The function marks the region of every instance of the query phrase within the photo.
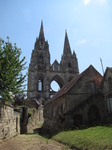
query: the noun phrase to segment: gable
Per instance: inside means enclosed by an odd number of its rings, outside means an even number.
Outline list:
[[[102,77],[100,73],[98,72],[97,71],[93,66],[89,66],[91,67],[86,70],[86,71],[80,78],[76,83],[76,85],[75,83],[71,89],[70,89],[69,93],[75,92],[78,93],[83,93],[87,92],[85,93],[90,93],[92,89],[95,90],[97,90],[100,86],[102,79]],[[93,89],[94,88],[96,89]]]

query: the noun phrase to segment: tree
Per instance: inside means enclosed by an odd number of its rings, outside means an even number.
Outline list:
[[[18,105],[16,106],[23,105],[24,105],[27,95],[26,93],[19,93],[21,94],[16,94],[14,98],[14,106],[15,106]]]
[[[24,83],[26,78],[26,73],[24,76],[22,72],[26,69],[25,64],[26,66],[25,57],[23,57],[20,61],[21,51],[21,50],[17,48],[16,44],[12,45],[13,44],[9,42],[9,38],[7,37],[8,42],[4,42],[1,38],[0,41],[0,95],[4,101],[10,101],[13,95],[20,93],[24,91],[25,87]]]

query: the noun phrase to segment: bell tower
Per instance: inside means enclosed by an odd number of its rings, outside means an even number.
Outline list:
[[[43,26],[43,22],[41,22],[40,32],[39,34],[39,38],[36,38],[36,41],[34,46],[34,50],[32,52],[31,61],[29,66],[28,83],[28,98],[32,99],[36,99],[40,97],[43,97],[48,98],[49,96],[49,87],[47,85],[47,74],[49,73],[50,65],[50,59],[49,46],[47,41],[45,41]]]
[[[74,50],[73,53],[74,54],[72,54],[68,38],[67,31],[65,31],[65,37],[64,44],[63,53],[60,64],[63,71],[64,72],[65,72],[66,83],[72,79],[74,77],[75,77],[79,74],[78,63],[77,58]],[[68,79],[69,77],[69,80]]]

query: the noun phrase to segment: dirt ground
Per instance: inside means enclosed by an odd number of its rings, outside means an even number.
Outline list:
[[[70,150],[70,148],[64,145],[57,142],[43,137],[37,134],[29,134],[27,135],[19,135],[1,143],[0,144],[0,150]]]

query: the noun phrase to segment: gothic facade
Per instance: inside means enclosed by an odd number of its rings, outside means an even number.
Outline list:
[[[65,32],[65,36],[64,47],[62,57],[60,63],[56,60],[52,63],[54,64],[50,64],[50,58],[49,45],[47,41],[45,40],[43,26],[43,22],[41,22],[41,24],[39,36],[36,40],[34,47],[34,49],[32,52],[31,59],[29,67],[28,80],[28,99],[32,99],[31,100],[43,98],[43,100],[48,101],[50,98],[50,96],[55,94],[55,90],[54,92],[51,88],[51,83],[52,81],[56,81],[58,84],[60,88],[61,88],[73,78],[77,76],[79,73],[77,57],[76,56],[75,51],[71,52],[71,50],[67,34],[67,32]]]

